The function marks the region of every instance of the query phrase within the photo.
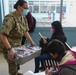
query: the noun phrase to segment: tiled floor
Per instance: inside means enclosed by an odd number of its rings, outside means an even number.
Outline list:
[[[6,60],[4,58],[2,53],[0,53],[0,75],[9,75],[8,72],[8,66]],[[20,66],[21,68],[19,72],[24,73],[29,70],[30,70],[34,72],[34,59],[31,60]]]

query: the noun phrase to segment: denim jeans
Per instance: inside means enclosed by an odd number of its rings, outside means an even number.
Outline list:
[[[41,55],[35,58],[35,72],[34,73],[40,72],[39,71],[40,61],[48,59],[52,59],[53,58],[49,55],[51,54],[46,53],[46,54]]]

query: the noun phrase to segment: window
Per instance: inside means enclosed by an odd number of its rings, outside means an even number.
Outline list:
[[[76,21],[75,23],[76,17],[75,18],[76,13],[76,7],[75,9],[76,5],[76,0],[69,0],[71,1],[66,0],[64,1],[63,2],[63,9],[62,18],[62,22],[63,26],[68,27],[76,27]]]
[[[37,27],[49,27],[51,23],[52,22],[56,20],[60,20],[60,5],[61,1],[60,3],[61,0],[25,0],[28,2],[29,6],[29,10],[32,14],[37,20],[38,23],[36,24],[38,24]],[[76,0],[63,0],[62,16],[62,21],[63,27],[76,27],[76,21],[75,23],[76,17],[75,18],[76,13],[76,7],[75,9],[76,5]],[[18,0],[9,0],[9,12],[11,12],[15,10],[13,7],[14,3]]]
[[[60,13],[60,6],[57,6],[56,9],[56,13]]]
[[[48,12],[47,8],[49,7],[47,6],[40,6],[40,12],[43,13],[47,13]]]
[[[39,13],[39,6],[34,6],[33,9],[33,13]]]
[[[33,7],[31,6],[29,6],[29,10],[32,14],[33,11]]]
[[[33,5],[33,1],[29,1],[29,5]]]
[[[62,8],[63,12],[67,13],[66,12],[66,6],[63,6],[63,10]]]
[[[52,5],[51,8],[51,12],[55,11],[55,5]]]

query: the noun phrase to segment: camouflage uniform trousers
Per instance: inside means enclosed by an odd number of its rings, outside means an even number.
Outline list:
[[[13,61],[9,59],[8,58],[8,52],[5,48],[3,51],[4,57],[6,60],[8,64],[9,74],[12,75],[17,75],[18,71],[20,68],[19,64],[18,64]]]

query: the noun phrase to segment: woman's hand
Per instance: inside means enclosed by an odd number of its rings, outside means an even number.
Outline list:
[[[32,42],[31,44],[32,46],[36,46],[35,42]]]
[[[27,32],[25,32],[24,35],[30,42],[32,46],[36,46],[36,45],[32,39],[29,33]]]
[[[46,37],[41,38],[43,39],[43,43],[46,44],[47,42],[46,38],[47,39]]]
[[[11,59],[14,59],[14,56],[15,52],[12,48],[8,53]]]
[[[45,71],[45,75],[52,75],[52,70],[47,68]]]
[[[47,75],[49,70],[48,67],[45,71],[45,74]]]
[[[48,75],[52,75],[52,71],[50,70],[49,69]]]

